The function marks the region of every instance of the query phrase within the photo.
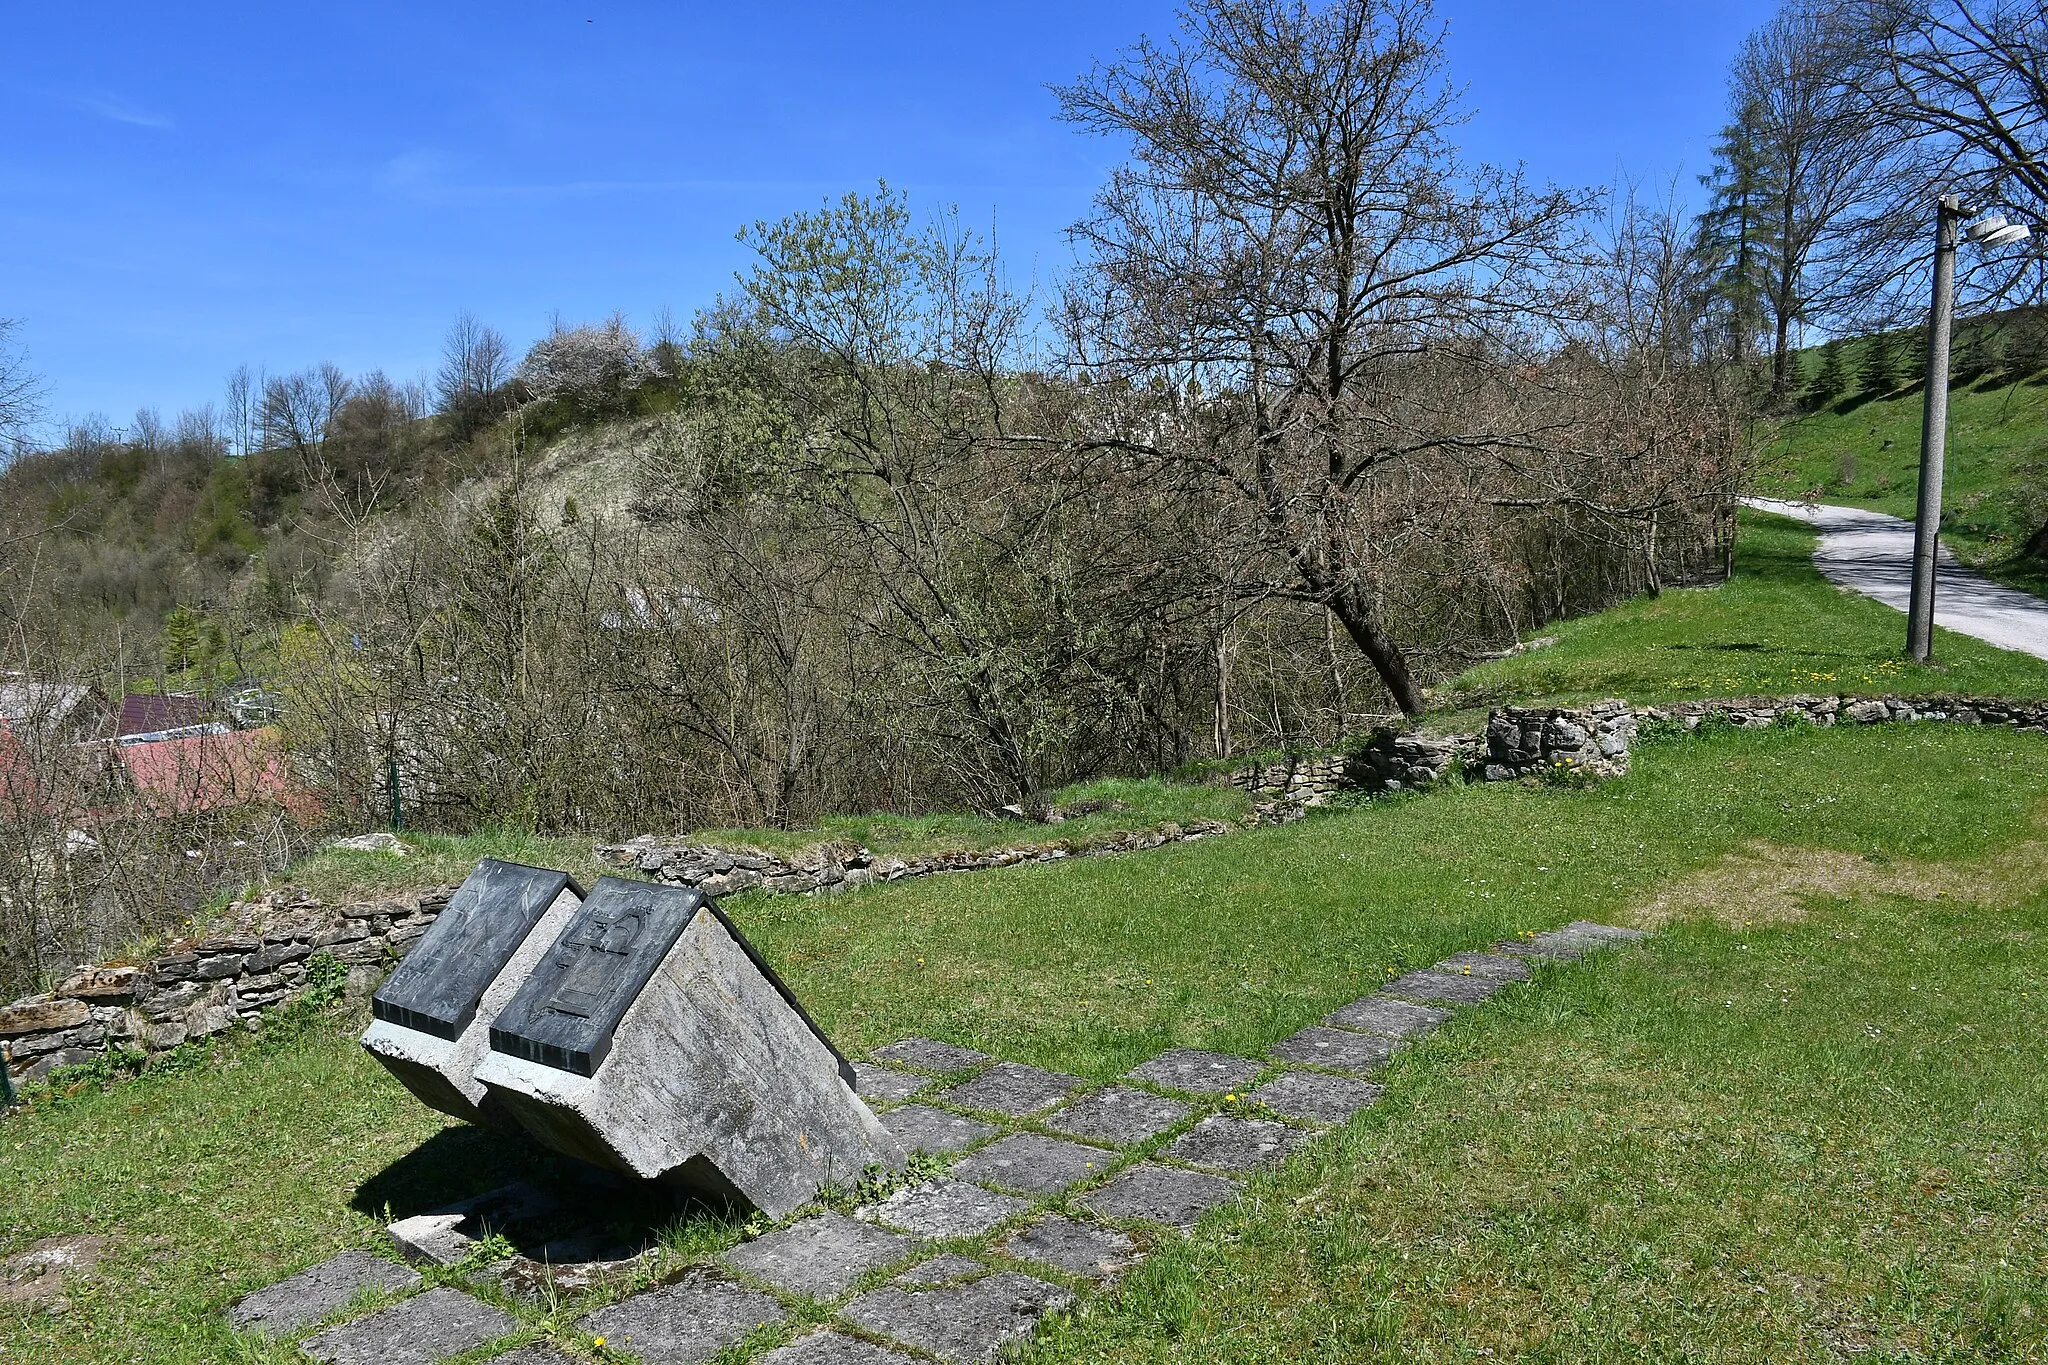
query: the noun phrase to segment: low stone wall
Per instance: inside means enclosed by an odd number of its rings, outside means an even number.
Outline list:
[[[89,1063],[113,1047],[156,1053],[239,1026],[259,1028],[261,1013],[307,992],[312,958],[325,953],[347,970],[350,993],[366,994],[423,934],[455,890],[447,886],[427,893],[336,907],[279,892],[229,909],[237,931],[179,943],[145,964],[82,967],[55,990],[0,1007],[0,1034],[15,1081],[33,1081],[60,1067]],[[1244,768],[1229,779],[1263,800],[1245,824],[1285,821],[1342,793],[1387,794],[1424,790],[1461,772],[1467,781],[1522,780],[1564,772],[1600,777],[1625,772],[1641,726],[1678,725],[1689,732],[1715,718],[1749,730],[1793,722],[1820,726],[1916,722],[1997,725],[2048,733],[2048,702],[1950,696],[1916,697],[1792,696],[1709,700],[1637,708],[1618,701],[1573,708],[1501,708],[1479,734],[1441,736],[1384,730],[1354,754],[1317,756]],[[1225,834],[1240,826],[1200,820],[1079,840],[1041,842],[996,849],[882,857],[847,841],[827,841],[788,856],[646,836],[597,851],[615,865],[716,896],[750,889],[789,894],[820,894],[871,883],[1139,850]]]
[[[849,841],[826,841],[785,857],[749,847],[726,847],[663,839],[652,835],[597,849],[598,856],[618,867],[635,870],[665,884],[693,887],[712,897],[752,889],[788,894],[830,893],[869,884],[1132,851],[1197,840],[1232,831],[1237,827],[1221,821],[1192,821],[1080,840],[1060,840],[988,850],[954,850],[904,857],[882,856]]]
[[[309,988],[309,962],[324,953],[349,970],[349,990],[365,994],[426,930],[452,894],[452,887],[418,896],[336,907],[281,896],[231,907],[230,916],[249,930],[176,943],[146,964],[81,968],[52,992],[26,997],[0,1009],[0,1041],[7,1046],[10,1074],[17,1082],[33,1081],[59,1067],[89,1063],[111,1048],[128,1048],[152,1054],[240,1026],[255,1028],[262,1011],[296,998]]]

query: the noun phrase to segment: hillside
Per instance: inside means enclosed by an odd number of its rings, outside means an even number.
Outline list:
[[[2017,587],[2048,594],[2048,388],[2020,337],[2026,323],[2011,316],[1959,328],[1955,344],[1956,375],[1952,385],[1943,533],[1948,544],[1967,562]],[[1764,454],[1758,491],[1864,507],[1909,518],[1915,515],[1924,385],[1916,379],[1880,396],[1865,390],[1879,341],[1867,337],[1840,344],[1840,362],[1851,392],[1785,422]],[[1920,364],[1914,332],[1890,333],[1895,370],[1902,378]],[[1802,371],[1813,387],[1826,361],[1822,347],[1801,354]]]

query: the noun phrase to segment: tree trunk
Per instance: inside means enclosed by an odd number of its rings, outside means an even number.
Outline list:
[[[1412,718],[1423,714],[1425,703],[1404,656],[1390,636],[1373,621],[1369,610],[1355,590],[1346,590],[1333,595],[1326,605],[1370,662],[1404,714]]]

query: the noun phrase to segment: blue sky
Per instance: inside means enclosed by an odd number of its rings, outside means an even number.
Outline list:
[[[226,372],[241,362],[279,372],[325,361],[408,379],[430,372],[450,318],[469,308],[523,347],[557,315],[579,322],[622,310],[644,327],[663,306],[685,321],[746,263],[735,230],[885,178],[923,205],[955,203],[970,221],[994,224],[1011,264],[1048,279],[1069,259],[1060,230],[1082,212],[1116,152],[1055,122],[1046,83],[1069,80],[1140,33],[1170,31],[1174,8],[1156,3],[656,5],[584,4],[72,5],[0,0],[0,27],[11,55],[0,75],[0,317],[19,318],[54,421],[101,411],[122,424],[139,405],[174,412],[218,398]],[[1740,40],[1775,8],[1761,0],[1701,4],[1437,0],[1450,29],[1450,65],[1475,114],[1462,133],[1468,151],[1565,184],[1613,184],[1623,177],[1689,195],[1723,114],[1724,68]]]

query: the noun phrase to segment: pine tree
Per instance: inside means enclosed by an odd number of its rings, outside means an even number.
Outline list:
[[[1821,364],[1807,390],[1812,407],[1822,407],[1838,401],[1849,392],[1852,380],[1846,360],[1846,349],[1842,339],[1836,338],[1824,344],[1821,350]]]
[[[202,619],[199,614],[181,605],[174,608],[166,618],[163,630],[164,663],[171,671],[183,671],[198,662],[202,649]]]
[[[2014,319],[2005,354],[2007,377],[2016,382],[2035,379],[2048,369],[2048,318],[2037,312],[2030,312]]]
[[[1872,397],[1885,397],[1895,392],[1903,386],[1902,374],[1904,365],[1901,337],[1897,332],[1883,332],[1869,339],[1866,345],[1866,362],[1863,375],[1863,392]]]
[[[1749,360],[1764,329],[1764,302],[1776,242],[1765,210],[1771,173],[1766,153],[1752,134],[1759,120],[1746,116],[1724,128],[1713,152],[1715,170],[1699,179],[1710,192],[1709,207],[1696,218],[1696,249],[1708,275],[1706,304],[1721,320],[1738,363]]]
[[[1996,372],[2001,364],[2000,337],[1989,323],[1979,322],[1963,329],[1957,339],[1952,366],[1952,380],[1958,387],[1973,384]]]

